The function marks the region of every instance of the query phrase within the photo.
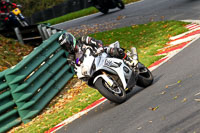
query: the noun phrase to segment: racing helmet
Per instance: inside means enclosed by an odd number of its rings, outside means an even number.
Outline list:
[[[66,51],[70,53],[73,53],[75,49],[76,45],[76,38],[70,33],[65,33],[63,34],[59,37],[58,42],[59,42],[61,46],[63,46]]]

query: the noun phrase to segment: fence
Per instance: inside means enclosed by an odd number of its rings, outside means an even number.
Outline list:
[[[88,0],[69,0],[61,4],[57,5],[52,8],[47,9],[43,11],[37,12],[35,13],[29,18],[28,19],[31,24],[33,24],[44,21],[54,18],[59,17],[68,13],[69,13],[80,10],[86,8],[90,7],[91,6],[88,2]]]
[[[14,67],[0,73],[0,132],[4,132],[17,125],[21,123],[21,122],[26,123],[28,122],[37,115],[64,86],[73,76],[74,74],[73,68],[68,65],[67,60],[68,53],[61,48],[57,41],[58,37],[64,32],[60,32],[53,35],[47,40],[45,41],[30,54]]]
[[[0,33],[4,36],[10,38],[16,39],[23,44],[28,44],[36,46],[40,45],[44,40],[46,40],[52,35],[60,31],[60,32],[62,31],[61,29],[57,29],[53,27],[44,24],[40,24],[38,25],[33,25],[26,27],[17,27],[13,29],[7,30],[1,30]]]
[[[12,127],[17,125],[21,123],[21,120],[17,110],[17,106],[14,101],[11,94],[10,89],[5,79],[5,74],[7,71],[7,70],[5,71],[0,73],[0,132],[2,132],[6,131]]]

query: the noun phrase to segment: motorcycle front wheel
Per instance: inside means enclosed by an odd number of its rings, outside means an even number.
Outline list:
[[[115,103],[120,104],[126,101],[126,94],[125,90],[121,87],[115,82],[113,83],[116,85],[112,85],[117,87],[113,87],[109,86],[109,85],[104,79],[100,78],[95,82],[95,88],[105,97],[109,100]]]
[[[139,68],[139,72],[140,70],[136,84],[141,87],[146,87],[150,86],[153,82],[153,78],[154,79],[152,74],[148,68],[146,67],[141,67],[143,68]]]
[[[22,27],[26,27],[29,26],[28,22],[25,20],[24,20],[20,23],[22,23]]]
[[[119,0],[117,4],[117,7],[121,9],[124,9],[125,7],[124,3],[120,0]]]

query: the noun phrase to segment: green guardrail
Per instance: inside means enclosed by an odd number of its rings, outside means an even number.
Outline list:
[[[10,89],[7,83],[6,84],[5,74],[7,71],[7,70],[5,71],[0,73],[0,132],[4,132],[10,129],[10,128],[19,124],[22,122],[17,110],[17,106],[14,101],[10,91]]]
[[[26,123],[32,120],[50,101],[65,85],[74,75],[74,71],[72,67],[67,64],[67,59],[68,53],[62,49],[57,41],[58,37],[64,32],[60,32],[53,35],[47,40],[45,41],[31,53],[26,57],[19,63],[14,67],[6,70],[6,71],[0,73],[0,132],[4,132],[13,127],[21,123],[21,122]]]

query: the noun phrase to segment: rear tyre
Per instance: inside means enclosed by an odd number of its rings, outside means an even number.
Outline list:
[[[115,84],[117,88],[114,88],[108,85],[109,84],[105,82],[104,79],[100,78],[95,82],[95,89],[96,87],[98,91],[105,97],[109,100],[115,103],[120,104],[126,101],[126,94],[125,90],[121,87],[115,82]],[[112,90],[117,89],[117,93],[116,93],[112,91],[111,92],[111,88]]]
[[[151,72],[150,72],[148,68],[144,67],[143,68],[139,68],[140,73],[139,73],[138,77],[137,82],[136,84],[141,87],[146,87],[150,86],[153,82],[153,76]]]
[[[99,11],[105,14],[107,14],[109,10],[110,9],[104,8],[100,8]]]

